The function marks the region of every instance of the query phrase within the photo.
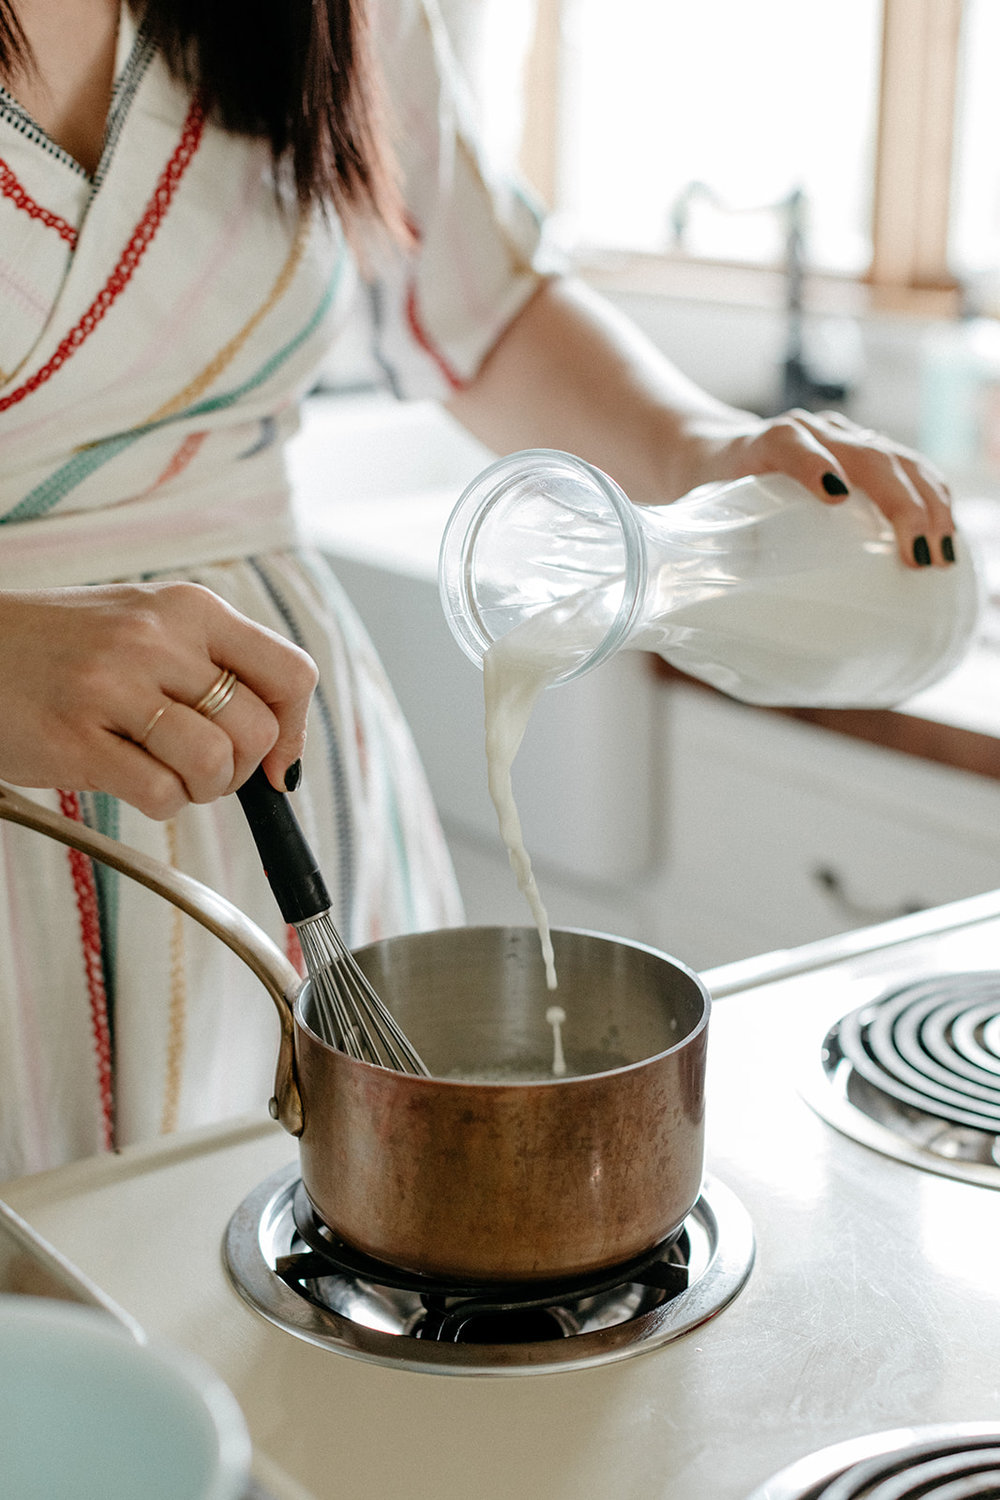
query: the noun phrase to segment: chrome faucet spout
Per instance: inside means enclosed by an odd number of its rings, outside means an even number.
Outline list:
[[[846,380],[830,380],[818,376],[812,368],[805,349],[805,287],[808,259],[808,197],[801,185],[795,185],[781,199],[768,204],[737,207],[727,203],[710,184],[695,179],[685,184],[672,203],[669,214],[672,247],[677,251],[683,248],[693,204],[701,199],[722,214],[770,213],[779,219],[783,229],[783,253],[785,340],[775,412],[782,412],[796,407],[814,410],[827,405],[843,403],[850,394],[850,386]]]

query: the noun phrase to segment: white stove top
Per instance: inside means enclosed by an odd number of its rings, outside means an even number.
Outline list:
[[[872,931],[870,953],[863,938],[719,972],[716,994],[754,977],[755,987],[718,1000],[711,1020],[707,1169],[738,1196],[753,1220],[758,1256],[747,1286],[723,1312],[683,1338],[619,1363],[527,1377],[424,1374],[366,1363],[306,1343],[267,1322],[244,1303],[228,1282],[220,1249],[230,1215],[257,1184],[295,1158],[295,1143],[264,1119],[191,1135],[6,1185],[2,1196],[45,1238],[145,1327],[197,1352],[215,1366],[238,1396],[263,1459],[319,1500],[512,1500],[743,1500],[767,1477],[816,1449],[887,1428],[1000,1420],[1000,1193],[896,1162],[841,1135],[811,1110],[797,1091],[830,1022],[910,975],[1000,966],[1000,895],[960,906],[970,923],[933,936],[934,915]],[[790,977],[763,982],[784,967]]]

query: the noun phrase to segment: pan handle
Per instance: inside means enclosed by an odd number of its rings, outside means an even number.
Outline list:
[[[76,849],[138,881],[183,911],[224,942],[254,973],[271,995],[279,1015],[280,1037],[274,1096],[269,1103],[270,1114],[292,1135],[300,1136],[304,1127],[302,1103],[295,1074],[293,1008],[303,980],[270,938],[234,905],[202,883],[164,863],[32,801],[0,781],[0,818],[36,831]]]

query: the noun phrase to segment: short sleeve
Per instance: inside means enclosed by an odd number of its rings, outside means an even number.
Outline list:
[[[537,288],[542,278],[562,269],[560,258],[548,243],[544,213],[521,182],[487,162],[477,143],[468,93],[434,0],[379,0],[375,8],[375,30],[415,248],[412,253],[383,254],[374,264],[373,302],[380,361],[402,395],[441,397],[469,382],[503,330]]]

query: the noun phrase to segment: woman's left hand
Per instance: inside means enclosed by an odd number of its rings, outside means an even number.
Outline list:
[[[937,469],[920,455],[833,412],[814,413],[797,409],[770,419],[725,404],[684,377],[636,327],[572,276],[548,278],[504,331],[472,380],[449,399],[450,411],[476,436],[498,454],[531,447],[557,447],[586,459],[612,476],[637,504],[665,504],[708,482],[774,472],[792,475],[824,502],[834,505],[853,489],[863,490],[893,525],[902,561],[912,567],[947,564],[954,559],[954,525],[947,486]]]
[[[912,567],[949,564],[955,560],[954,523],[947,484],[929,460],[886,437],[862,428],[836,412],[815,413],[796,409],[769,420],[726,408],[693,417],[684,438],[689,447],[687,489],[708,481],[733,479],[754,473],[781,472],[798,480],[825,503],[836,504],[853,489],[863,490],[893,526],[902,560]]]

